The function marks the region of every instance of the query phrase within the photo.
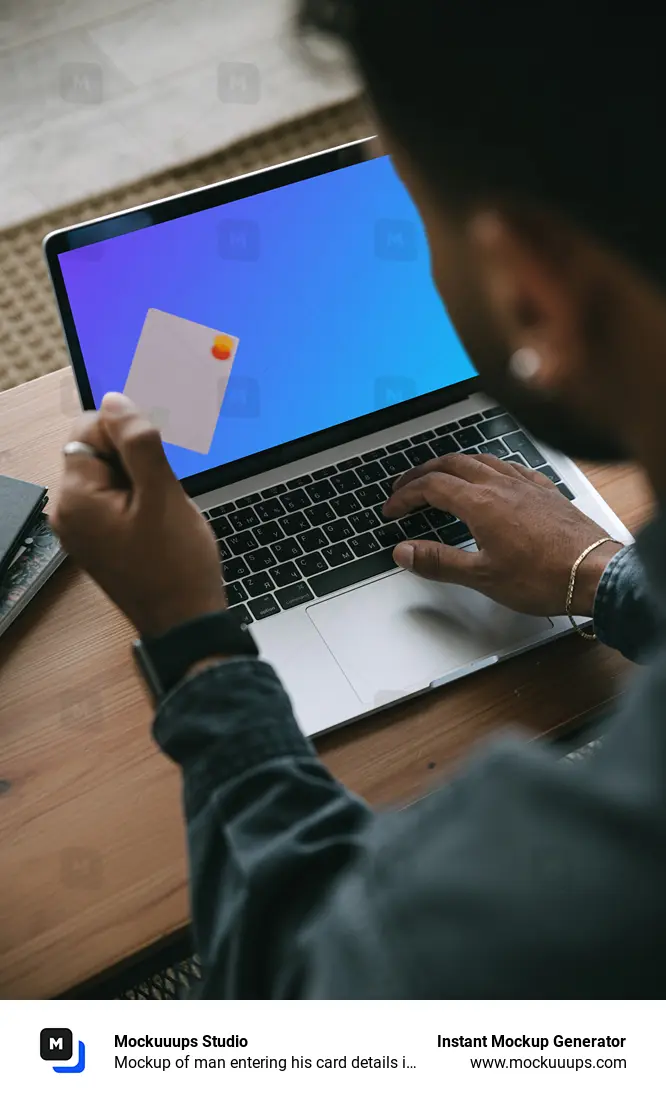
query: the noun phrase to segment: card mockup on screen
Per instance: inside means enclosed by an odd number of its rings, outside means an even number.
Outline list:
[[[238,338],[158,309],[150,308],[146,316],[123,392],[135,403],[160,432],[164,441],[206,455],[210,450],[238,345]]]

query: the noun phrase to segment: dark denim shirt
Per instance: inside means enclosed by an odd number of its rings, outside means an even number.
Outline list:
[[[599,636],[634,659],[651,656],[605,728],[599,751],[575,766],[562,767],[553,751],[506,730],[490,748],[475,754],[454,781],[402,812],[376,812],[333,778],[297,727],[288,698],[272,668],[260,659],[231,658],[185,682],[166,699],[155,718],[155,735],[163,750],[182,767],[189,847],[193,928],[204,975],[200,995],[209,998],[537,998],[663,997],[666,984],[666,648],[659,617],[666,592],[666,522],[661,520],[641,536],[640,548],[620,551],[605,571],[594,609]]]

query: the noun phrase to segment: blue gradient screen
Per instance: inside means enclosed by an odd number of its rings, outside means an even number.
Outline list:
[[[186,477],[469,378],[474,372],[432,284],[426,240],[418,214],[387,157],[382,157],[66,252],[58,257],[96,407],[107,390],[123,390],[148,310],[155,308],[234,335],[240,340],[210,449],[207,455],[167,443],[167,456],[178,478]]]

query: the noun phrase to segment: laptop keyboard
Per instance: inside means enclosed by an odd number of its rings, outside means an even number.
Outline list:
[[[424,538],[455,546],[471,541],[469,529],[455,516],[428,506],[397,521],[388,521],[381,511],[398,475],[433,458],[453,453],[488,454],[539,470],[553,481],[569,501],[575,497],[508,413],[494,407],[372,450],[204,511],[216,536],[225,579],[228,602],[242,622],[250,624],[394,569],[392,550],[400,540]]]

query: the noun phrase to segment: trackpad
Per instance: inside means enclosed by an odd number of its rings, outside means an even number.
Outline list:
[[[473,662],[520,646],[554,628],[550,620],[511,612],[483,596],[458,586],[425,581],[401,571],[308,608],[310,618],[361,700],[376,706],[429,686],[431,682]]]

